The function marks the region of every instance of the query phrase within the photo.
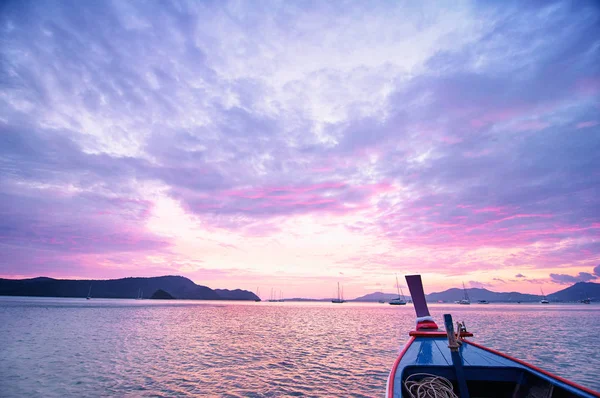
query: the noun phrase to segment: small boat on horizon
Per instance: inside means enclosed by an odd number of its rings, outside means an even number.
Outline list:
[[[549,302],[546,297],[544,293],[542,288],[540,288],[542,295],[542,299],[540,301],[541,304],[549,304]]]
[[[90,300],[91,298],[91,292],[92,286],[90,283],[90,285],[87,297],[86,296],[86,300]]]
[[[275,296],[274,290],[275,289],[271,288],[271,294],[269,299],[268,302],[279,302],[279,301]]]
[[[142,300],[143,298],[143,291],[140,289],[138,289],[138,294],[136,298],[136,300]]]
[[[343,288],[342,286],[341,296],[340,293],[340,285],[338,281],[337,286],[337,299],[332,299],[331,302],[334,303],[345,303],[345,301],[343,297]]]
[[[409,332],[409,338],[394,363],[387,380],[386,391],[386,398],[419,397],[513,397],[518,398],[535,397],[556,398],[563,397],[600,398],[600,392],[595,391],[503,353],[474,342],[467,338],[473,337],[473,333],[468,332],[464,322],[456,322],[456,331],[451,314],[444,314],[445,330],[440,330],[429,312],[420,275],[408,275],[406,278],[417,316],[415,330]]]
[[[258,298],[253,301],[257,302],[261,302],[260,293],[260,289],[258,286],[257,289],[256,296]]]
[[[459,302],[458,300],[458,304],[465,305],[470,305],[471,303],[465,286],[463,281],[463,285],[464,297]]]
[[[582,302],[580,303],[587,304],[591,304],[591,298],[588,296],[587,296],[587,292],[584,291],[584,297],[587,297],[580,301]]]
[[[398,296],[397,298],[390,300],[389,304],[392,305],[406,305],[407,303],[405,299],[405,297],[401,288],[399,284],[397,274],[396,276],[396,285]]]
[[[489,301],[485,300],[478,300],[478,304],[489,304]]]

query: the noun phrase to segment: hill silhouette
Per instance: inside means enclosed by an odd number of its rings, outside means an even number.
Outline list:
[[[192,281],[182,276],[162,276],[158,277],[135,277],[107,280],[73,280],[55,279],[44,277],[17,280],[9,279],[0,279],[0,295],[11,296],[73,297],[86,297],[91,285],[91,298],[137,298],[139,291],[143,292],[143,297],[148,298],[154,292],[161,289],[179,299],[214,300],[253,300],[257,298],[253,293],[243,290],[223,290],[223,297],[216,291],[208,287],[196,284]]]
[[[552,294],[547,295],[548,300],[552,302],[576,302],[584,299],[589,298],[593,301],[600,301],[600,284],[588,282],[580,282]],[[540,295],[527,294],[516,292],[495,292],[482,288],[468,288],[467,292],[471,301],[486,300],[492,302],[537,302],[543,297]],[[453,302],[462,299],[464,295],[464,289],[452,288],[441,292],[436,292],[426,295],[427,300],[432,303],[440,301],[447,302]],[[381,300],[388,301],[399,296],[395,293],[389,293],[375,292],[357,298],[351,301],[369,301],[373,302]],[[409,299],[408,294],[405,298]]]
[[[600,301],[600,283],[584,282],[579,282],[575,284],[560,291],[554,293],[547,296],[548,300],[553,301],[578,301],[589,298],[593,301]]]

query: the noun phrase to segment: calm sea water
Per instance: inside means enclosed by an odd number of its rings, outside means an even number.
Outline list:
[[[30,298],[0,297],[0,393],[1,397],[124,396],[184,396],[188,395],[239,396],[348,396],[363,397],[384,396],[386,379],[390,368],[414,323],[413,306],[395,307],[386,304],[260,303],[172,301],[164,302],[126,300]],[[432,314],[440,321],[443,313],[452,313],[455,320],[464,320],[479,342],[513,355],[596,390],[600,390],[600,305],[516,305],[431,305]]]

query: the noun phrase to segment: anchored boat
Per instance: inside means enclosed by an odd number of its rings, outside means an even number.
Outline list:
[[[345,301],[343,297],[343,289],[342,287],[342,292],[340,296],[340,285],[338,281],[337,290],[337,299],[332,299],[331,302],[334,303],[345,303]]]
[[[463,289],[464,295],[462,300],[458,301],[458,304],[465,305],[470,305],[471,303],[465,286],[463,281]]]
[[[261,302],[260,293],[260,287],[257,287],[256,296],[257,298],[253,301],[257,302]]]
[[[406,305],[407,303],[405,299],[405,297],[401,288],[399,284],[397,274],[396,276],[396,285],[398,296],[397,298],[390,300],[389,304],[392,305]]]
[[[269,298],[268,302],[279,302],[280,300],[276,298],[276,295],[273,288],[271,288],[270,300]]]
[[[388,378],[386,394],[388,398],[413,397],[516,397],[543,397],[548,398],[571,397],[600,397],[600,393],[592,390],[560,377],[518,359],[468,340],[473,334],[467,331],[464,323],[457,323],[456,333],[451,315],[444,315],[445,331],[440,330],[428,310],[420,275],[411,275],[406,278],[417,316],[416,330],[409,332],[409,339],[396,360]]]

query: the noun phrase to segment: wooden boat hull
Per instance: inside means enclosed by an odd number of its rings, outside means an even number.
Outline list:
[[[412,391],[412,396],[449,396],[453,394],[462,398],[475,397],[501,397],[526,398],[533,397],[556,398],[571,397],[600,398],[600,393],[592,390],[550,373],[532,365],[466,339],[474,335],[466,331],[465,323],[457,323],[457,334],[454,333],[454,324],[450,314],[444,314],[445,331],[439,329],[429,312],[420,275],[406,275],[407,280],[417,317],[416,330],[409,332],[410,338],[394,363],[388,379],[386,394],[388,398],[397,398],[408,396]]]
[[[503,396],[526,397],[531,393],[542,393],[547,397],[600,397],[599,393],[552,374],[537,367],[471,341],[463,339],[459,351],[463,364],[464,373],[470,395],[480,397],[499,397]],[[444,332],[418,332],[413,332],[394,364],[388,380],[386,397],[391,398],[398,398],[407,396],[403,390],[404,381],[411,375],[418,373],[427,373],[446,378],[455,384],[457,382],[447,338]]]

